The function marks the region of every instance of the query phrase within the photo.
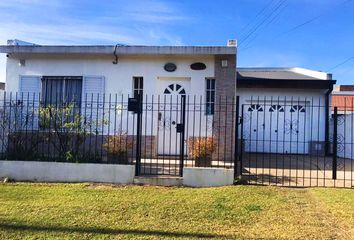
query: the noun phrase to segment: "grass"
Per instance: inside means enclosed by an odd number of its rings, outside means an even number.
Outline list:
[[[45,184],[23,183],[0,184],[0,239],[147,239],[194,239],[201,238],[248,239],[252,238],[273,239],[354,239],[354,191],[346,189],[304,189],[252,186],[236,186],[198,189],[192,188],[175,188],[132,186],[119,186],[80,184]]]

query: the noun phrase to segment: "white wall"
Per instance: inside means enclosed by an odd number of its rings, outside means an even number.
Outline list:
[[[88,56],[84,58],[83,57],[67,56],[68,57],[38,55],[34,56],[11,57],[7,59],[6,91],[18,91],[19,87],[19,75],[56,76],[86,76],[84,75],[104,76],[106,80],[105,83],[106,93],[123,94],[132,94],[132,76],[144,76],[144,86],[145,94],[163,94],[156,92],[157,84],[157,77],[191,77],[191,87],[190,94],[204,95],[205,89],[205,77],[214,77],[214,56],[119,56],[118,65],[111,63],[115,58],[106,56],[98,57]],[[207,68],[201,71],[190,70],[190,65],[195,62],[202,62],[206,64]],[[165,71],[163,68],[166,62],[174,62],[177,66],[177,71],[170,73]],[[19,66],[19,59],[26,59],[25,66]]]
[[[197,168],[185,167],[183,170],[183,185],[187,186],[196,187],[212,187],[221,186],[232,185],[234,180],[234,170],[232,169],[216,168]]]
[[[197,95],[196,102],[200,104],[199,97],[203,95],[203,102],[202,106],[205,107],[204,100],[206,89],[206,83],[205,78],[214,77],[214,56],[210,55],[180,56],[119,56],[118,65],[113,64],[114,56],[87,56],[83,57],[73,56],[35,55],[24,55],[20,57],[9,57],[7,60],[7,78],[6,91],[11,92],[15,92],[19,91],[19,86],[20,76],[103,76],[105,80],[106,103],[109,99],[109,93],[114,94],[111,98],[113,104],[115,100],[115,94],[118,95],[118,103],[122,99],[120,95],[124,94],[124,102],[127,103],[128,93],[131,97],[133,93],[133,76],[142,76],[144,79],[144,94],[148,94],[148,103],[152,101],[152,94],[154,94],[154,103],[157,104],[158,94],[163,95],[163,88],[161,86],[165,83],[176,81],[188,81],[189,90],[185,88],[187,95]],[[112,133],[115,129],[112,127],[115,120],[117,129],[133,134],[134,129],[134,114],[130,113],[127,117],[127,111],[115,112],[116,107],[120,108],[123,106],[111,106],[111,111],[107,110],[108,104],[105,105],[106,110],[97,112],[93,111],[94,119],[97,114],[100,119],[109,119],[111,123],[109,127],[105,126],[105,133]],[[147,135],[157,135],[156,131],[151,132],[152,119],[154,119],[154,129],[156,129],[157,117],[156,104],[153,115],[151,110],[144,118],[143,131]],[[204,62],[208,68],[198,71],[190,69],[190,65],[196,62]],[[204,130],[207,122],[204,113],[200,120],[199,114],[194,117],[196,122],[200,122],[200,129]],[[164,70],[164,66],[168,61],[176,64],[177,70],[171,73]],[[26,59],[25,66],[19,66],[19,59]],[[199,133],[199,128],[194,130]],[[163,101],[163,97],[161,97],[161,104]],[[88,115],[92,112],[88,110]],[[149,127],[145,131],[145,126]],[[82,111],[87,112],[84,108]]]
[[[98,164],[81,164],[69,163],[47,162],[21,161],[0,161],[0,177],[8,177],[17,181],[30,181],[53,182],[99,182],[106,183],[129,184],[133,183],[135,172],[135,165],[120,165]]]

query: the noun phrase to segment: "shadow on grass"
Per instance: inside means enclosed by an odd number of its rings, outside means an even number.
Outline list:
[[[16,231],[22,231],[45,232],[54,232],[71,233],[94,234],[101,234],[120,235],[127,234],[149,236],[164,237],[187,238],[224,238],[228,236],[212,234],[200,233],[176,232],[172,232],[153,230],[116,229],[105,228],[89,227],[77,227],[55,226],[35,226],[20,224],[0,223],[0,229],[7,230]]]
[[[290,177],[285,175],[283,176],[276,176],[271,174],[261,173],[252,173],[245,169],[243,169],[242,174],[243,174],[240,181],[239,179],[240,184],[244,184],[269,185],[267,184],[275,185],[279,185],[286,186],[296,182],[296,180],[302,180],[304,178],[299,177],[296,179],[296,177]]]

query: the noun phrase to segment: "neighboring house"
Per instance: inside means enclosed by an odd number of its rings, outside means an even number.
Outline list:
[[[332,116],[334,113],[334,107],[337,107],[337,112],[338,116],[337,119],[337,123],[339,135],[338,140],[338,156],[343,157],[350,159],[354,159],[354,85],[336,85],[332,94]]]
[[[242,112],[244,116],[243,125],[243,131],[244,139],[250,143],[246,145],[246,151],[253,152],[288,153],[306,154],[313,151],[315,147],[317,152],[325,153],[325,142],[329,141],[329,117],[330,95],[336,81],[332,79],[332,74],[300,68],[238,68],[237,73],[237,93],[240,97],[240,101],[243,106]]]
[[[354,85],[336,85],[332,94],[332,112],[334,109],[334,107],[337,107],[338,113],[341,114],[350,114],[354,112]]]

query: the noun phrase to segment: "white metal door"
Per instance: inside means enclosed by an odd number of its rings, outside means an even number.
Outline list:
[[[304,105],[294,104],[271,104],[254,104],[246,105],[244,126],[243,127],[245,132],[244,137],[247,143],[244,149],[248,152],[266,152],[273,153],[296,154],[304,154],[308,153],[307,138],[306,134],[307,126],[306,108]]]
[[[263,152],[264,146],[264,140],[263,142],[264,137],[266,124],[265,121],[264,112],[264,108],[262,105],[258,104],[253,104],[249,105],[245,105],[246,107],[245,111],[248,119],[245,121],[249,122],[245,124],[244,127],[246,134],[245,138],[248,140],[248,144],[245,147],[247,152]]]
[[[178,123],[180,123],[181,119],[181,96],[187,94],[190,86],[190,81],[186,80],[164,79],[159,81],[158,88],[160,96],[159,95],[158,106],[158,154],[163,155],[179,155],[180,143],[180,134],[178,133],[176,128]]]

